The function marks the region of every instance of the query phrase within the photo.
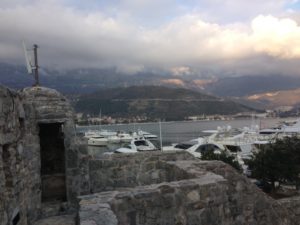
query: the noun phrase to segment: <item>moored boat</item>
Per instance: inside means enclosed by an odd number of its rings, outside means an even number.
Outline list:
[[[157,150],[157,149],[151,141],[147,140],[142,137],[138,137],[140,138],[135,138],[127,145],[123,147],[119,148],[114,151],[116,153],[134,153],[146,151],[153,151]]]
[[[158,138],[158,136],[154,134],[152,134],[146,131],[140,130],[139,129],[137,133],[139,136],[143,136],[145,139],[150,140],[157,140]]]
[[[89,138],[88,141],[88,145],[93,146],[107,146],[108,142],[108,139],[106,137],[98,135],[99,136],[94,136]]]

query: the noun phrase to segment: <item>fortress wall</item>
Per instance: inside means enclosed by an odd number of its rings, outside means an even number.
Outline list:
[[[284,225],[298,224],[298,220],[292,212],[281,204],[268,196],[260,190],[245,177],[226,164],[216,161],[203,161],[195,159],[183,159],[183,153],[155,153],[161,154],[161,158],[156,154],[156,160],[152,161],[151,154],[142,153],[119,158],[113,156],[109,159],[98,160],[95,165],[102,166],[97,168],[91,160],[91,181],[96,171],[105,171],[106,176],[100,172],[95,176],[101,178],[96,186],[105,188],[96,193],[79,197],[79,224],[112,225],[122,224],[151,225],[181,224],[188,225],[196,224],[203,225],[209,224],[222,225],[261,225],[265,224]],[[168,162],[168,157],[173,160]],[[178,159],[174,160],[177,155]]]
[[[28,214],[32,214],[32,218],[37,210],[40,206],[39,195],[39,177],[35,170],[35,166],[37,162],[37,155],[35,154],[38,148],[37,133],[36,131],[26,119],[26,114],[24,108],[23,101],[20,95],[14,91],[4,87],[0,87],[0,194],[0,225],[23,224],[28,224]],[[28,136],[29,131],[32,135]]]
[[[81,162],[86,159],[87,155],[81,155],[80,152],[87,152],[85,143],[76,138],[75,132],[74,115],[73,110],[66,98],[56,91],[52,89],[41,87],[32,87],[16,92],[0,85],[0,225],[24,225],[31,224],[37,219],[43,216],[43,203],[50,201],[66,201],[69,209],[76,208],[76,197],[82,193],[86,193],[89,188],[84,185],[88,177],[87,173],[82,174]]]

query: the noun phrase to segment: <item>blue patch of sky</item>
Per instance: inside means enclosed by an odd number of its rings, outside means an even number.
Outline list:
[[[78,0],[63,0],[63,1],[65,5],[80,9],[87,9],[91,10],[96,9],[101,9],[105,10],[105,8],[110,8],[115,6],[122,5],[122,0],[108,0],[110,1],[104,0],[84,0],[86,1]],[[191,9],[198,5],[199,5],[199,1],[193,0],[175,0],[168,6],[176,8],[178,7],[182,7],[182,6],[187,9]]]
[[[119,3],[119,0],[108,0],[110,1],[103,0],[84,0],[86,1],[78,0],[64,0],[63,3],[66,6],[74,8],[79,10],[86,11],[105,11],[112,6],[113,6]]]
[[[299,10],[300,10],[300,1],[298,0],[297,1],[293,1],[287,4],[286,5],[286,9]]]
[[[136,9],[131,9],[130,7],[126,7],[121,0],[108,0],[110,1],[104,0],[84,0],[86,1],[78,0],[64,0],[63,3],[65,6],[70,7],[83,12],[88,13],[98,12],[110,17],[114,18],[118,17],[123,13],[130,15],[131,19],[136,23],[144,27],[152,27],[159,26],[164,23],[169,21],[181,14],[181,10],[178,10],[180,4],[187,4],[182,0],[175,0],[173,3],[175,4],[169,4],[166,8],[146,9],[140,8],[138,12]]]
[[[63,0],[65,6],[71,7],[76,9],[85,13],[89,13],[98,12],[105,15],[109,17],[116,18],[120,17],[120,13],[124,13],[130,16],[132,22],[144,27],[152,28],[160,26],[169,22],[173,20],[174,18],[189,14],[199,14],[204,16],[203,19],[212,22],[226,23],[230,22],[234,22],[237,20],[245,20],[249,18],[248,14],[244,15],[238,12],[237,15],[231,13],[229,14],[225,12],[220,14],[221,9],[219,8],[216,9],[216,15],[213,13],[215,9],[213,8],[214,4],[206,0],[205,1],[193,0],[185,0],[161,1],[162,8],[149,8],[145,9],[141,8],[137,11],[136,9],[131,9],[129,4],[127,8],[126,5],[122,0],[84,0],[86,1],[78,0]],[[209,12],[205,14],[205,10],[209,10]]]

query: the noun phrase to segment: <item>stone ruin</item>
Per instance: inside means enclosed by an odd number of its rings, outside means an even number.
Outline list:
[[[156,224],[165,225],[222,224],[226,225],[251,224],[269,224],[280,225],[299,224],[300,204],[299,198],[293,198],[291,202],[287,200],[279,201],[270,198],[261,191],[246,178],[224,163],[213,161],[208,162],[196,159],[187,153],[165,153],[157,152],[128,155],[111,155],[96,159],[88,154],[86,142],[76,136],[73,110],[66,98],[56,91],[48,88],[40,87],[27,88],[18,92],[0,86],[0,225],[22,225],[43,224],[40,219],[49,218],[46,224],[115,225],[152,225]],[[66,216],[70,221],[61,221],[57,216]]]
[[[14,91],[4,87],[0,87],[0,225],[33,224],[34,221],[48,213],[43,211],[44,203],[56,201],[61,202],[68,202],[68,208],[72,208],[76,202],[76,198],[81,192],[80,188],[75,187],[79,183],[85,179],[80,179],[77,171],[79,167],[76,163],[80,146],[76,144],[75,126],[73,117],[74,113],[67,99],[55,90],[42,87],[35,87],[27,88],[19,92]]]

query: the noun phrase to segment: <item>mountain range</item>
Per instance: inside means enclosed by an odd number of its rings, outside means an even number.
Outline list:
[[[229,97],[233,100],[252,107],[273,109],[272,108],[280,106],[295,106],[300,104],[300,95],[296,94],[300,86],[300,77],[289,77],[281,75],[271,75],[231,77],[225,77],[221,78],[209,77],[200,78],[196,75],[176,76],[166,73],[160,73],[151,71],[143,72],[133,75],[123,74],[114,68],[102,69],[75,69],[67,70],[42,68],[40,71],[40,80],[42,85],[59,90],[61,92],[68,95],[79,95],[92,93],[96,91],[111,88],[135,86],[161,86],[177,88],[183,88],[225,98]],[[33,78],[27,74],[25,66],[0,63],[0,83],[4,85],[15,89],[19,89],[33,84]]]
[[[155,119],[159,118],[167,120],[182,120],[188,116],[218,114],[233,114],[248,111],[256,111],[253,109],[232,101],[226,100],[209,95],[181,88],[172,88],[160,86],[132,86],[125,88],[116,88],[103,90],[79,97],[74,103],[76,111],[96,115],[101,111],[103,114],[115,117],[122,117],[145,116],[151,119]]]

